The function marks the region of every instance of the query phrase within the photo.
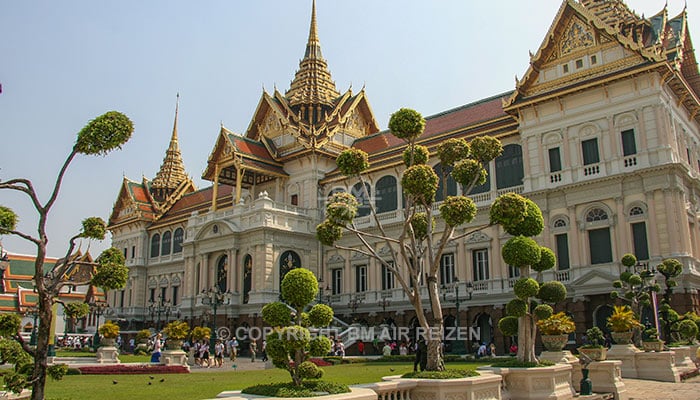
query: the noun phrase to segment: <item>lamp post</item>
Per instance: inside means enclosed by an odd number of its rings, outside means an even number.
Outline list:
[[[318,303],[323,304],[323,300],[324,290],[323,285],[322,285],[324,281],[322,276],[319,276],[317,280],[318,282],[319,291],[318,298]]]
[[[222,292],[219,286],[217,285],[207,290],[203,290],[201,294],[202,296],[202,303],[205,305],[209,305],[213,308],[212,329],[210,340],[210,354],[214,354],[214,349],[217,338],[216,326],[217,312],[218,305],[226,305],[230,304],[232,295],[230,291]]]
[[[161,314],[165,313],[167,319],[171,311],[171,305],[169,300],[164,299],[162,295],[159,295],[156,301],[151,300],[148,307],[151,315],[151,321],[153,321],[153,316],[156,315],[157,317],[156,330],[160,330]]]
[[[96,329],[95,334],[93,338],[93,347],[96,348],[100,345],[100,336],[99,332],[100,320],[101,317],[106,311],[109,306],[107,302],[98,300],[97,300],[89,304],[91,312],[95,314],[97,319],[96,322]]]
[[[39,312],[38,306],[30,306],[25,309],[25,314],[33,316],[33,322],[31,334],[29,344],[31,346],[36,346],[37,342],[37,319]]]
[[[459,279],[455,276],[453,281],[447,285],[443,285],[443,297],[446,302],[448,292],[454,287],[455,303],[456,312],[455,321],[457,338],[454,342],[452,348],[452,353],[457,354],[463,354],[466,350],[464,344],[463,338],[461,338],[461,331],[459,321],[459,309],[460,305],[459,284]],[[467,301],[472,300],[473,290],[473,284],[470,280],[465,283],[468,296]]]
[[[355,296],[349,300],[348,306],[352,311],[353,315],[359,307],[363,300]]]

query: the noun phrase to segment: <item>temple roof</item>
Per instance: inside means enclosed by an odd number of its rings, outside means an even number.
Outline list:
[[[340,96],[333,81],[326,61],[322,56],[320,42],[317,31],[316,12],[316,4],[314,0],[312,6],[312,14],[307,44],[304,57],[300,62],[299,67],[290,85],[289,89],[285,94],[291,106],[303,104],[316,104],[333,105],[336,98]]]
[[[185,181],[189,179],[186,174],[184,165],[179,147],[177,127],[179,106],[179,93],[177,97],[174,123],[170,143],[162,164],[151,184],[151,190],[156,200],[160,202],[164,201]]]

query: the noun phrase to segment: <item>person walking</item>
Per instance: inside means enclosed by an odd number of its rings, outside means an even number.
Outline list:
[[[251,358],[251,362],[255,362],[255,360],[257,349],[257,344],[255,339],[252,339],[249,345],[249,347]]]
[[[154,363],[158,363],[160,362],[161,352],[162,343],[161,339],[162,337],[161,333],[158,333],[155,338],[153,342],[153,351],[151,357],[151,362]]]
[[[224,351],[225,346],[221,340],[217,340],[216,344],[215,345],[215,352],[214,359],[216,368],[217,367],[222,367],[223,365]]]
[[[265,362],[269,360],[268,359],[266,352],[266,346],[267,344],[265,339],[263,339],[261,346],[261,361]]]

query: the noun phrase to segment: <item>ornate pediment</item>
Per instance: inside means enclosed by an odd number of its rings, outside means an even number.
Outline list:
[[[345,258],[338,254],[333,254],[328,260],[328,264],[344,264],[345,260]]]
[[[593,29],[578,18],[572,18],[569,24],[559,42],[558,47],[560,56],[565,56],[571,53],[579,51],[594,46],[595,44]]]
[[[487,235],[482,232],[476,232],[471,235],[467,237],[466,242],[467,244],[476,243],[486,242],[491,240],[491,238]]]

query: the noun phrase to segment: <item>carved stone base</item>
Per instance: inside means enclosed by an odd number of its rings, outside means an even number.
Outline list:
[[[690,346],[682,346],[680,347],[674,347],[670,349],[676,354],[674,355],[675,361],[675,365],[681,374],[696,370],[696,366],[694,362],[694,355]]]
[[[335,395],[317,396],[313,397],[314,400],[333,399],[362,400],[377,400],[377,395],[373,390],[366,388],[358,388],[352,387],[350,393],[337,394]],[[222,392],[215,397],[220,398],[235,400],[265,399],[267,397],[253,395],[243,394],[239,391],[228,391]],[[280,399],[271,397],[268,399]]]
[[[607,353],[607,360],[618,360],[622,361],[621,372],[623,378],[637,378],[638,376],[637,372],[636,357],[639,353],[643,353],[643,351],[639,349],[632,344],[619,344],[611,346]]]
[[[116,347],[110,346],[104,347],[98,347],[96,354],[96,362],[102,364],[117,364],[121,362],[118,358],[119,353]]]
[[[547,399],[554,400],[573,399],[575,394],[571,382],[571,376],[572,366],[569,364],[558,364],[549,367],[527,368],[492,368],[493,372],[499,374],[503,377],[504,385],[509,395],[511,400],[538,400]]]
[[[186,353],[181,350],[166,350],[161,352],[161,364],[166,365],[181,365],[189,367],[187,362],[188,358]]]
[[[606,360],[608,361],[593,362],[588,365],[589,377],[592,383],[594,393],[613,393],[615,400],[623,400],[628,399],[628,394],[622,379],[621,370],[622,361],[616,360]]]
[[[539,360],[545,360],[557,363],[568,364],[572,365],[571,384],[576,392],[580,392],[580,382],[582,378],[581,368],[579,359],[566,349],[561,351],[554,352],[546,351],[542,352],[539,356]]]
[[[645,379],[669,382],[680,382],[680,373],[675,365],[674,351],[664,351],[662,352],[644,352],[637,354],[637,377],[640,379]]]

